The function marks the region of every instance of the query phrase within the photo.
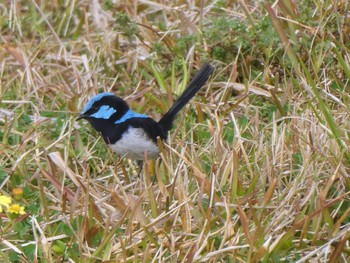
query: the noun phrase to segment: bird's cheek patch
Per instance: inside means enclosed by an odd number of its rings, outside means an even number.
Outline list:
[[[100,119],[109,119],[113,114],[117,112],[114,108],[110,107],[111,106],[103,105],[105,106],[101,106],[98,111],[91,115],[91,117],[97,118]]]

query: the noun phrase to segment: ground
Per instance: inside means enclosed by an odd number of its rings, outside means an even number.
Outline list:
[[[350,13],[348,1],[253,1],[158,1],[6,1],[0,4],[0,205],[1,225],[0,258],[2,262],[307,262],[350,262],[350,165],[349,142]],[[209,81],[185,109],[181,111],[158,160],[146,163],[140,175],[138,164],[114,154],[108,149],[100,136],[84,121],[75,120],[89,98],[100,92],[112,92],[125,99],[133,110],[159,120],[186,86],[200,66],[209,61],[216,69]]]

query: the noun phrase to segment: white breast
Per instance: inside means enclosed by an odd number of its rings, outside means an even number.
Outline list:
[[[145,156],[145,152],[147,152],[147,158],[152,159],[156,158],[159,153],[158,145],[151,140],[147,135],[142,128],[134,128],[130,127],[123,135],[121,139],[114,144],[109,144],[109,146],[112,150],[118,154],[134,160],[143,160]]]

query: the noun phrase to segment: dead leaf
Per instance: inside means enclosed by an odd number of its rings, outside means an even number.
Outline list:
[[[241,93],[247,91],[246,85],[244,84],[232,82],[216,82],[210,85],[213,87],[217,87],[222,88],[226,87],[235,91],[238,93]],[[271,96],[270,92],[263,89],[257,87],[253,85],[248,85],[248,92],[258,95],[264,96],[267,97],[271,97]]]
[[[13,47],[9,46],[6,48],[9,53],[17,60],[24,69],[29,65],[28,61],[25,56],[23,50],[22,50],[18,47]]]

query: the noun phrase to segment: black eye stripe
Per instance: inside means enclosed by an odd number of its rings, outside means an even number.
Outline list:
[[[99,110],[101,106],[108,106],[114,108],[116,108],[112,106],[115,105],[115,101],[113,104],[113,100],[112,102],[111,97],[105,97],[101,99],[100,100],[95,102],[92,106],[92,107],[85,113],[89,115],[94,113],[98,111]]]

